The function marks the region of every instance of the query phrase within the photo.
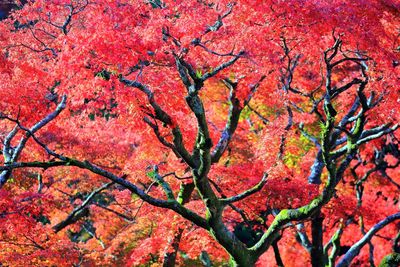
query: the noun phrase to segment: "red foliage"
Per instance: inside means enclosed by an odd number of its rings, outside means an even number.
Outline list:
[[[137,185],[151,196],[165,200],[163,187],[151,184],[151,166],[156,165],[176,196],[182,184],[190,183],[192,177],[187,164],[164,143],[174,144],[173,131],[181,130],[183,144],[191,153],[197,143],[198,126],[196,118],[187,103],[187,92],[177,70],[176,57],[180,57],[192,66],[197,78],[213,71],[236,55],[240,55],[235,63],[204,82],[200,92],[214,149],[220,139],[233,101],[238,101],[238,107],[243,108],[236,131],[221,159],[212,166],[208,176],[219,196],[233,196],[257,184],[265,171],[269,173],[268,181],[261,191],[237,203],[237,207],[260,229],[266,230],[278,210],[302,207],[322,192],[328,175],[326,169],[322,174],[322,185],[308,184],[307,180],[319,148],[302,134],[303,130],[320,140],[321,123],[317,113],[323,114],[322,101],[314,108],[309,96],[322,100],[326,78],[323,54],[339,36],[343,42],[342,55],[368,56],[367,69],[369,82],[364,94],[383,98],[367,115],[367,130],[388,123],[399,123],[400,32],[400,7],[396,0],[350,1],[346,0],[318,1],[293,0],[280,2],[236,0],[234,5],[226,0],[200,1],[178,1],[39,0],[28,2],[0,23],[0,133],[3,141],[15,126],[31,127],[55,110],[63,95],[67,95],[67,109],[34,136],[49,148],[71,158],[91,162]],[[118,185],[101,192],[100,198],[90,203],[87,214],[56,234],[51,227],[64,220],[72,210],[80,205],[93,189],[101,186],[105,179],[81,169],[65,167],[14,170],[12,177],[0,191],[0,262],[10,266],[70,266],[81,262],[84,266],[131,265],[162,261],[178,228],[184,228],[179,247],[178,262],[182,264],[198,258],[202,251],[206,251],[214,262],[227,261],[228,254],[208,233],[172,212],[153,207]],[[331,200],[322,210],[324,221],[324,240],[328,241],[340,225],[351,219],[342,236],[342,245],[353,245],[362,235],[358,225],[361,217],[367,230],[383,218],[398,211],[399,191],[399,154],[387,152],[383,157],[388,171],[376,170],[363,183],[364,188],[362,205],[357,203],[356,182],[377,164],[376,152],[386,145],[398,146],[399,130],[391,134],[362,145]],[[308,253],[296,242],[294,225],[284,230],[279,246],[285,266],[289,266],[292,258],[299,260],[291,266],[310,264]],[[360,77],[361,63],[356,59],[340,65],[332,71],[332,87],[337,88]],[[19,158],[19,162],[51,162],[57,160],[31,137]],[[376,261],[389,253],[392,245],[385,238],[392,239],[400,227],[393,224],[380,233],[386,238],[374,237]],[[354,103],[356,91],[353,87],[337,96],[334,103],[339,122]],[[244,219],[228,206],[224,212],[224,222],[231,231]],[[201,215],[207,214],[199,193],[193,193],[190,200],[185,206]],[[300,94],[284,89],[289,60],[297,62],[289,85]],[[152,91],[151,96],[122,82],[122,78],[140,82]],[[274,266],[275,260],[269,250],[257,263],[261,266]],[[168,122],[160,121],[152,100],[171,117]],[[27,133],[21,127],[11,143],[14,148]],[[357,259],[361,265],[368,263],[368,250],[364,247]],[[236,86],[234,99],[226,86],[227,79]],[[291,125],[288,129],[288,106],[292,109]],[[38,191],[36,183],[38,174],[43,177]],[[221,28],[213,29],[218,18],[222,23]],[[306,233],[310,234],[310,222],[305,221]]]

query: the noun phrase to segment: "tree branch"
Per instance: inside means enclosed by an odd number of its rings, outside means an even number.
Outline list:
[[[395,214],[394,214],[387,217],[378,223],[373,226],[361,239],[352,246],[340,260],[336,266],[337,267],[344,267],[349,266],[352,260],[358,255],[360,251],[377,232],[390,223],[396,220],[400,220],[400,212]]]
[[[5,148],[9,154],[4,154],[9,157],[9,160],[5,162],[5,165],[16,162],[30,137],[36,132],[45,126],[50,122],[56,118],[65,108],[67,99],[66,95],[64,95],[54,111],[48,115],[31,127],[24,137],[21,138],[16,148],[12,150],[12,155],[9,146],[12,139],[16,134],[15,129],[7,136],[4,149]],[[2,171],[0,175],[0,188],[5,184],[11,175],[11,170],[7,170]],[[17,123],[17,126],[22,129],[18,119],[16,120],[10,118],[5,116],[0,116],[0,118],[4,118],[12,121]],[[8,149],[6,148],[8,145]]]
[[[86,213],[84,209],[88,206],[94,197],[102,191],[108,188],[112,185],[114,184],[114,182],[110,182],[105,184],[98,188],[92,191],[81,204],[72,211],[67,217],[67,218],[52,227],[53,229],[56,233],[60,231],[69,225],[74,223],[78,220],[83,216],[89,212],[87,211]]]
[[[173,150],[191,167],[195,167],[195,163],[183,143],[182,134],[179,128],[179,126],[174,123],[172,119],[157,103],[154,98],[153,92],[145,85],[136,81],[130,80],[120,76],[120,81],[127,86],[136,88],[146,94],[148,100],[154,111],[156,119],[162,122],[170,127],[174,137],[173,141],[175,146],[173,147],[165,141],[160,142]],[[161,141],[158,129],[158,126],[145,119],[145,122],[151,126],[156,134],[157,138]]]
[[[260,182],[253,187],[235,196],[229,198],[225,198],[221,199],[220,200],[223,205],[227,205],[241,200],[261,190],[266,183],[267,181],[268,174],[266,173],[265,172]]]
[[[212,77],[216,75],[221,71],[231,66],[232,65],[240,58],[246,53],[243,50],[241,51],[231,59],[228,61],[223,63],[215,68],[211,71],[204,74],[201,78],[201,79],[203,82]]]

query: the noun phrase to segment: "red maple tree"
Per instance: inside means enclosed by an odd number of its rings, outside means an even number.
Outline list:
[[[136,266],[141,264],[186,265],[275,266],[325,266],[374,265],[378,261],[389,266],[400,262],[400,248],[399,219],[400,160],[399,141],[399,99],[400,5],[394,0],[349,1],[345,0],[236,1],[106,0],[37,0],[18,2],[8,18],[0,22],[0,131],[2,139],[2,157],[0,169],[0,262],[5,266]]]

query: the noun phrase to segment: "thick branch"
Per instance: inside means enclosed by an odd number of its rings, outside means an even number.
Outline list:
[[[174,138],[173,140],[174,144],[174,148],[164,140],[163,142],[159,137],[160,137],[159,133],[158,128],[155,124],[150,123],[149,119],[144,121],[151,126],[155,132],[157,137],[163,144],[172,149],[191,167],[195,166],[193,160],[184,145],[182,135],[178,125],[174,124],[172,119],[157,103],[154,98],[153,92],[145,85],[136,81],[129,80],[121,76],[120,81],[127,86],[136,88],[146,94],[148,100],[154,111],[156,119],[162,122],[170,127]]]
[[[223,63],[215,68],[211,71],[204,74],[201,78],[202,81],[204,81],[216,75],[221,71],[227,68],[235,63],[238,59],[242,57],[245,53],[244,51],[241,51],[231,59],[228,61]]]
[[[34,167],[43,168],[47,168],[59,166],[73,166],[84,169],[88,170],[93,173],[97,174],[110,180],[126,188],[146,202],[154,206],[173,210],[179,214],[183,217],[191,221],[197,225],[205,229],[209,229],[209,226],[206,220],[194,212],[184,207],[175,200],[167,200],[167,201],[154,198],[150,196],[144,191],[135,185],[128,181],[111,173],[87,161],[81,161],[77,160],[67,157],[58,155],[61,160],[52,162],[19,162],[0,167],[0,170],[11,170],[15,168]],[[53,154],[57,155],[54,151]]]
[[[172,190],[170,186],[159,173],[158,171],[158,167],[156,164],[153,168],[153,172],[150,174],[151,178],[159,184],[162,188],[165,194],[169,200],[174,200],[175,198],[175,197]]]
[[[340,260],[336,267],[342,267],[349,266],[352,260],[358,255],[360,251],[371,239],[377,232],[390,223],[396,220],[400,220],[400,212],[395,214],[394,214],[387,217],[372,227],[359,241],[354,244]]]
[[[90,203],[94,197],[102,191],[108,188],[115,183],[113,182],[109,182],[111,183],[107,183],[100,187],[92,191],[85,200],[68,215],[67,218],[62,221],[53,227],[53,229],[56,233],[60,231],[69,225],[75,223],[77,220],[89,212],[87,210],[85,213],[85,210]]]
[[[213,151],[211,160],[213,164],[214,163],[218,162],[221,157],[227,148],[232,137],[238,125],[238,123],[242,109],[240,105],[240,101],[236,96],[236,88],[237,84],[225,78],[224,82],[226,86],[230,89],[230,94],[229,98],[230,104],[228,119],[226,125],[218,142]]]
[[[30,137],[36,132],[45,126],[50,122],[56,118],[65,108],[67,99],[66,95],[64,95],[54,111],[38,122],[33,126],[27,132],[25,136],[21,138],[16,148],[11,151],[9,148],[5,156],[9,156],[9,160],[4,163],[6,164],[13,163],[17,161],[21,153]],[[11,170],[3,170],[0,175],[0,188],[5,184],[11,175]],[[16,135],[15,129],[7,136],[5,144],[5,148],[10,145],[12,138]],[[19,128],[22,128],[18,120],[13,120],[7,117],[7,119],[11,120],[17,123]]]
[[[265,172],[260,182],[250,189],[245,191],[244,192],[237,195],[229,198],[225,198],[220,200],[222,204],[226,205],[242,200],[255,193],[261,190],[266,183],[267,181],[268,174],[266,173]]]

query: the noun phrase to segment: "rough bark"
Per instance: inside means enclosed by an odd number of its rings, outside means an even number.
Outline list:
[[[323,218],[320,213],[319,211],[316,217],[312,219],[311,223],[312,233],[312,239],[311,258],[311,262],[313,267],[317,267],[324,266],[325,262],[324,263],[323,242]]]

